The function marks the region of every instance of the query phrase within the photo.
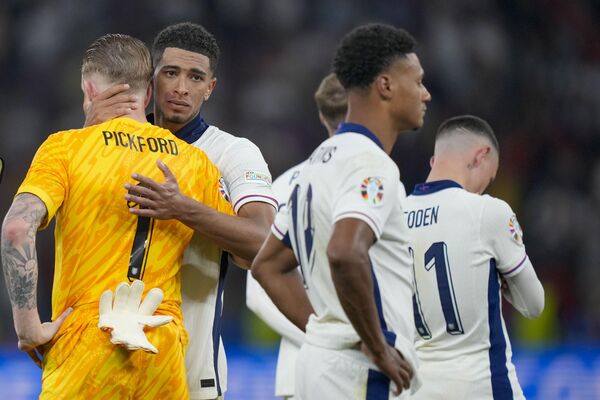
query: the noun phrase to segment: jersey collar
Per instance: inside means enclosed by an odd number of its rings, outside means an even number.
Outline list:
[[[206,123],[199,113],[194,119],[193,119],[186,125],[174,134],[180,139],[185,141],[189,144],[192,144],[197,141],[208,128],[210,125]],[[154,124],[154,115],[155,114],[151,113],[147,115],[148,122]]]
[[[421,183],[416,185],[411,195],[424,195],[434,193],[445,189],[452,188],[462,188],[462,186],[456,182],[451,180],[440,180],[436,181]]]
[[[374,133],[364,126],[359,124],[352,123],[346,122],[342,122],[339,126],[335,134],[354,133],[360,134],[365,136],[374,142],[378,146],[383,150],[383,146],[381,142]]]

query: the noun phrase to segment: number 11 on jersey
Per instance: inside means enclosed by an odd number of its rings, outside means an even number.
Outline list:
[[[448,258],[447,246],[445,242],[436,242],[431,245],[424,255],[424,266],[426,271],[435,270],[437,286],[442,309],[446,325],[446,330],[449,334],[454,335],[464,334],[464,330],[457,305]],[[417,282],[415,277],[414,287],[413,304],[415,320],[415,324],[420,336],[426,339],[431,339],[431,333],[424,316],[419,295]],[[410,252],[414,259],[414,250],[410,248]]]

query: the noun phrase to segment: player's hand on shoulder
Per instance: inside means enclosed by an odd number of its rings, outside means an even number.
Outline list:
[[[369,356],[382,373],[389,377],[396,387],[393,391],[395,395],[399,395],[404,389],[408,389],[413,375],[412,369],[410,365],[396,348],[386,345],[385,350],[377,355],[373,353],[362,343],[361,346],[362,351]]]
[[[94,89],[88,85],[84,87],[84,95],[83,110],[86,118],[84,126],[86,127],[102,123],[111,119],[117,118],[129,113],[132,110],[137,108],[137,97],[127,92],[129,88],[129,84],[114,85],[103,91],[96,94]]]
[[[172,316],[153,315],[162,301],[164,295],[161,289],[153,288],[147,294],[143,302],[141,302],[145,284],[140,280],[136,280],[130,285],[123,282],[119,283],[115,291],[114,302],[111,289],[106,291],[101,295],[99,306],[99,317],[98,328],[111,332],[111,343],[122,346],[131,351],[141,349],[148,352],[158,353],[157,348],[147,340],[144,331],[144,326],[157,327],[164,325],[172,320]]]

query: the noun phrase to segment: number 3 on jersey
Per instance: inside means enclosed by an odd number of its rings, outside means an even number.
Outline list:
[[[306,277],[309,272],[308,268],[313,257],[313,248],[314,226],[311,211],[311,206],[313,194],[311,185],[309,185],[305,195],[301,197],[301,189],[299,185],[296,185],[290,197],[288,204],[292,219],[292,228],[290,232],[291,243],[301,268],[303,278],[303,282],[306,288]],[[302,210],[302,215],[299,214]]]
[[[448,258],[446,242],[436,242],[431,245],[424,255],[424,266],[426,271],[435,270],[438,291],[446,326],[446,330],[449,334],[454,335],[465,334],[457,305]],[[431,333],[424,316],[421,305],[421,300],[419,296],[418,287],[415,279],[414,287],[413,304],[415,323],[419,335],[425,339],[431,339]],[[413,249],[409,248],[411,255],[415,257]],[[413,269],[415,268],[413,260]]]

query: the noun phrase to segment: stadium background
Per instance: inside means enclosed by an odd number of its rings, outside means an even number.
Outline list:
[[[326,134],[317,117],[312,95],[322,77],[328,72],[337,42],[346,31],[359,24],[376,20],[407,28],[419,41],[418,53],[426,72],[425,83],[433,96],[421,131],[402,135],[393,153],[407,190],[426,177],[435,129],[446,117],[467,112],[489,120],[501,142],[501,167],[490,193],[508,201],[519,215],[529,254],[546,289],[546,308],[540,320],[527,321],[505,306],[505,316],[515,348],[515,361],[520,379],[528,398],[551,399],[587,399],[600,398],[600,210],[600,2],[548,0],[408,0],[370,1],[348,0],[192,0],[148,1],[7,0],[0,3],[0,155],[7,162],[0,187],[0,214],[4,216],[38,146],[51,132],[82,126],[79,62],[86,47],[97,37],[110,31],[131,34],[150,44],[155,34],[168,24],[188,20],[205,25],[216,37],[222,51],[216,91],[202,111],[208,122],[258,144],[275,177],[307,156]],[[227,279],[224,316],[225,344],[230,360],[230,399],[271,399],[277,337],[244,307],[245,274],[232,268]],[[39,373],[26,356],[17,352],[9,301],[2,281],[0,292],[0,393],[10,399],[34,399],[39,388]],[[49,319],[53,262],[52,229],[42,232],[38,244],[40,270],[38,302],[43,319]]]

